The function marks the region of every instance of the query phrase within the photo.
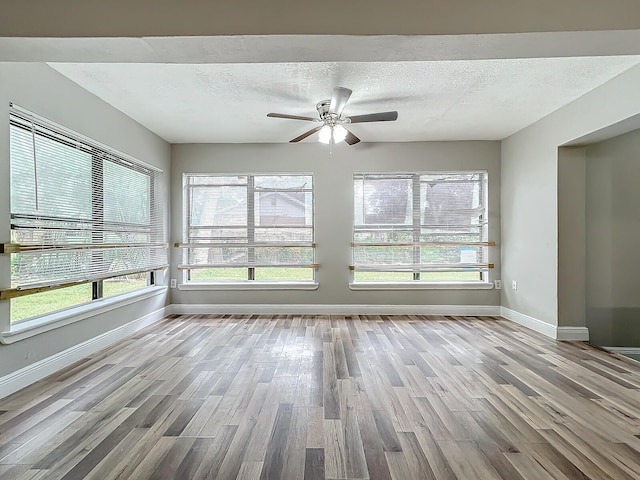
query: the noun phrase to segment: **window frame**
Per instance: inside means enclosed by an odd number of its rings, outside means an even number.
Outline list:
[[[1,342],[8,335],[36,330],[46,331],[58,327],[61,321],[66,324],[83,319],[77,316],[112,306],[116,308],[121,303],[127,304],[133,299],[143,298],[166,291],[166,287],[157,287],[158,272],[167,266],[156,267],[154,263],[154,268],[144,269],[114,270],[112,275],[102,274],[84,279],[47,280],[30,285],[14,286],[13,279],[11,288],[1,290],[2,299],[9,303],[9,332],[3,332]],[[156,192],[162,171],[89,138],[10,103],[9,130],[14,128],[30,132],[34,137],[35,149],[35,134],[60,145],[87,151],[90,155],[91,185],[91,219],[67,218],[62,215],[49,215],[54,229],[57,222],[70,222],[92,225],[92,239],[97,230],[110,234],[104,224],[111,223],[117,227],[125,221],[116,220],[108,221],[104,219],[105,203],[105,177],[95,170],[103,170],[107,161],[146,175],[149,179],[148,206],[149,214],[160,218],[160,223],[148,219],[148,235],[155,233],[165,237],[164,217]],[[38,293],[54,292],[64,295],[65,289],[84,284],[90,286],[90,294],[86,301],[27,317],[13,320],[13,301]],[[104,297],[104,282],[133,275],[138,273],[145,285]],[[26,252],[45,252],[57,246],[21,245],[17,243],[1,244],[0,252],[9,256]],[[12,232],[15,222],[28,218],[29,214],[16,212],[12,203],[10,208]],[[101,255],[106,250],[99,250],[101,242],[96,240],[85,245],[93,254]],[[17,188],[10,176],[9,189]],[[145,225],[141,223],[133,226],[141,228]],[[11,169],[11,152],[10,148],[9,164]],[[123,243],[124,247],[128,248],[129,243]],[[38,215],[38,219],[47,215]],[[85,244],[78,244],[84,249]],[[99,183],[94,180],[100,178]]]
[[[494,265],[488,262],[491,255],[488,249],[496,244],[488,241],[489,231],[489,172],[485,169],[470,169],[468,170],[442,170],[411,172],[354,172],[352,178],[352,235],[350,277],[349,288],[353,290],[408,290],[441,289],[460,289],[481,290],[495,288],[490,279],[490,270]],[[355,184],[359,177],[364,179],[368,176],[379,176],[382,180],[404,178],[411,181],[412,189],[412,195],[408,200],[411,204],[412,221],[405,228],[401,227],[396,230],[409,231],[413,238],[413,242],[420,243],[420,235],[424,234],[420,211],[422,206],[420,185],[422,176],[431,175],[453,175],[464,174],[482,174],[481,182],[482,190],[481,194],[485,215],[482,241],[487,243],[481,248],[487,248],[484,254],[484,258],[487,262],[487,269],[479,271],[479,278],[475,280],[433,280],[420,278],[420,272],[413,271],[413,278],[408,280],[356,280],[355,274],[358,269],[356,263],[355,248],[362,243],[356,242],[357,228],[365,225],[357,225],[356,196]],[[419,262],[415,259],[420,257],[420,247],[413,246],[414,264]],[[377,224],[373,228],[381,228],[382,224]],[[401,268],[403,264],[396,264]]]
[[[184,242],[174,245],[181,249],[181,261],[178,266],[181,280],[176,287],[180,290],[314,290],[318,288],[316,273],[317,269],[315,246],[315,179],[312,172],[285,172],[201,173],[185,172],[182,176],[182,235]],[[191,223],[191,190],[194,185],[189,183],[191,177],[205,177],[222,179],[246,177],[246,184],[237,184],[246,188],[246,225],[236,225],[241,229],[246,226],[247,232],[246,243],[238,242],[238,247],[247,249],[247,264],[236,266],[230,262],[226,268],[239,268],[246,269],[246,278],[234,280],[213,279],[209,280],[191,279],[188,257],[188,248],[195,246],[189,234],[190,229],[194,227]],[[255,186],[256,177],[311,177],[311,187],[300,191],[311,193],[311,223],[300,227],[311,229],[311,242],[284,242],[292,246],[297,245],[301,248],[310,248],[313,259],[311,263],[303,265],[292,264],[289,268],[311,268],[312,276],[311,280],[292,280],[288,279],[270,280],[260,280],[256,278],[256,268],[288,267],[286,263],[270,265],[256,263],[255,257],[256,249],[263,247],[271,242],[265,241],[255,242],[255,229],[261,227],[255,224],[257,211],[255,199],[257,194],[269,191]],[[286,189],[274,187],[272,191],[286,191]],[[214,187],[228,185],[226,183],[210,185]],[[273,242],[273,246],[283,246]],[[276,228],[283,228],[282,224]],[[227,186],[236,186],[231,183]]]

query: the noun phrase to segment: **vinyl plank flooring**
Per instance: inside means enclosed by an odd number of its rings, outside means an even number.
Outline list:
[[[640,479],[640,364],[578,342],[557,342],[497,317],[461,317],[410,315],[171,315],[150,327],[0,401],[0,478],[23,480],[226,479],[362,479],[619,480]]]
[[[325,419],[323,428],[325,441],[324,446],[325,470],[325,475],[329,478],[347,478],[346,466],[345,443],[344,435],[342,433],[342,420]]]
[[[76,421],[82,416],[81,412],[66,411],[51,416],[36,426],[40,428],[32,427],[14,440],[18,442],[19,447],[13,450],[6,456],[0,454],[0,464],[30,464],[30,458],[37,458],[40,452],[50,450],[55,443],[55,435]]]
[[[471,459],[466,455],[460,446],[465,442],[460,442],[452,440],[437,441],[439,449],[447,460],[448,464],[455,474],[455,478],[462,480],[480,478],[477,472],[471,463]]]
[[[191,449],[195,441],[195,438],[176,438],[171,447],[165,454],[161,461],[157,465],[153,473],[149,476],[149,480],[161,480],[167,478],[178,478],[176,474],[184,459]]]
[[[202,440],[207,449],[203,457],[199,458],[200,464],[197,468],[195,474],[191,477],[183,477],[195,480],[200,480],[216,478],[225,478],[219,475],[220,470],[237,432],[238,427],[235,425],[222,426],[218,435],[214,438],[205,438],[196,440]],[[190,458],[188,454],[183,462]]]
[[[201,467],[211,446],[211,439],[205,438],[194,438],[193,442],[183,458],[174,475],[174,478],[183,479],[191,479],[195,478],[198,471]]]
[[[341,381],[342,390],[341,399],[342,422],[344,445],[345,464],[347,473],[347,478],[365,478],[368,474],[365,454],[357,417],[358,394],[357,383],[353,381]]]
[[[527,479],[534,480],[548,480],[550,477],[558,480],[569,480],[563,474],[552,467],[549,469],[537,462],[534,458],[527,454],[521,453],[511,453],[506,456],[519,473]]]
[[[254,416],[250,416],[241,427],[233,426],[237,429],[229,445],[224,445],[227,449],[224,456],[220,460],[220,464],[216,466],[217,474],[220,478],[236,478],[244,460],[245,451],[247,450],[257,424],[257,418]],[[209,478],[217,478],[215,475]]]
[[[291,423],[286,439],[286,443],[283,454],[281,479],[286,480],[299,480],[301,474],[304,470],[307,436],[307,430],[309,422],[309,412],[307,407],[294,407],[292,412]]]
[[[263,466],[263,462],[243,462],[237,477],[236,476],[236,480],[258,480],[264,478],[260,472],[264,472]],[[280,478],[278,477],[265,477],[267,478]]]
[[[284,460],[284,455],[292,419],[293,411],[293,406],[290,404],[279,404],[274,424],[264,460],[264,466],[259,477],[263,480],[272,480],[281,478]]]
[[[92,468],[90,473],[85,476],[85,480],[102,480],[126,478],[124,472],[132,465],[137,464],[139,452],[141,451],[140,444],[143,440],[147,432],[145,429],[140,429],[136,428],[128,433],[116,447],[109,452],[97,463],[96,467]]]
[[[321,448],[309,448],[305,451],[304,480],[317,480],[325,478],[325,463],[324,450]]]
[[[156,442],[148,451],[130,474],[122,477],[133,480],[148,480],[154,473],[159,465],[167,455],[174,445],[176,441],[176,437],[163,437]],[[166,479],[173,478],[173,474],[167,474]]]
[[[307,430],[306,449],[322,449],[324,444],[324,432],[323,428],[324,416],[322,407],[308,407],[308,419]]]
[[[133,413],[133,409],[119,409],[96,415],[88,413],[80,417],[75,429],[69,428],[69,431],[58,432],[58,440],[50,450],[43,452],[41,457],[33,459],[35,469],[50,470],[57,473],[64,472],[72,468],[108,436]]]

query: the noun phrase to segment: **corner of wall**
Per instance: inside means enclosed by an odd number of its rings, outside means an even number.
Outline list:
[[[587,327],[559,327],[542,321],[538,319],[504,307],[500,307],[501,315],[506,319],[542,334],[550,338],[560,341],[589,341],[589,333]]]

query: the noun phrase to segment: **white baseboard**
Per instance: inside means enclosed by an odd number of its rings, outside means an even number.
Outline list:
[[[589,331],[587,327],[557,327],[556,339],[562,341],[585,341],[585,342],[589,340]]]
[[[46,358],[25,367],[0,378],[0,398],[3,398],[72,364],[134,333],[162,319],[165,315],[165,308],[161,308],[126,324]]]
[[[600,347],[602,348],[613,353],[615,353],[623,355],[640,355],[640,347],[615,347],[603,346],[605,347]]]
[[[501,306],[501,316],[520,325],[524,326],[530,329],[554,339],[556,339],[557,327],[530,316],[521,313]]]
[[[558,327],[538,319],[501,306],[501,316],[509,320],[556,340],[563,341],[588,341],[589,337],[588,327]]]
[[[375,315],[381,314],[386,315],[408,315],[412,314],[433,315],[478,316],[500,316],[500,307],[483,305],[354,305],[350,304],[340,305],[281,304],[172,304],[167,307],[167,314],[311,314],[364,315],[368,314]]]

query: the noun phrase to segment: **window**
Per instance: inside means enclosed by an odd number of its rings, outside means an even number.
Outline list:
[[[417,174],[354,174],[354,225],[352,249],[353,255],[353,282],[475,282],[488,281],[484,276],[491,266],[488,262],[488,231],[486,206],[487,172],[440,172]]]
[[[162,215],[157,191],[160,172],[146,166],[13,106],[10,115],[10,135],[11,243],[4,246],[4,252],[11,254],[11,288],[2,292],[2,299],[11,298],[11,323],[92,301],[107,296],[133,291],[151,283],[153,270],[165,267],[167,262]]]
[[[225,176],[186,174],[184,178],[184,224],[183,263],[178,267],[185,271],[186,282],[209,283],[238,282],[313,282],[315,270],[314,257],[313,180],[312,175],[243,175]]]

